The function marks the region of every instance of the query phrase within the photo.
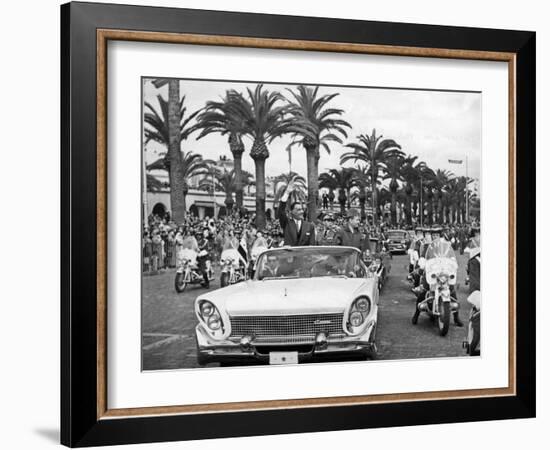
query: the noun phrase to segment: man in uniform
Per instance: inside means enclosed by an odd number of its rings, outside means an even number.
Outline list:
[[[416,227],[415,231],[415,235],[412,241],[408,250],[409,255],[410,259],[409,266],[409,274],[408,279],[412,279],[412,274],[414,270],[417,261],[419,257],[422,244],[424,240],[424,231],[422,227]]]
[[[476,290],[480,291],[480,274],[481,262],[480,239],[480,228],[477,226],[472,226],[472,237],[470,242],[469,257],[467,269],[468,274],[469,278],[469,294],[472,294]]]
[[[442,236],[442,228],[438,226],[434,226],[431,230],[431,238],[432,242],[428,245],[425,245],[425,249],[423,257],[429,259],[432,254],[436,253],[434,250],[441,244],[439,240],[445,240]],[[413,291],[417,296],[416,306],[412,321],[413,325],[417,323],[420,312],[418,308],[418,304],[425,299],[425,294],[429,289],[429,284],[427,283],[425,273],[422,276],[421,282],[419,286],[413,289]],[[453,318],[456,326],[462,327],[464,323],[460,320],[458,308],[453,314]],[[456,290],[454,285],[450,285],[450,289],[451,297],[457,299]],[[454,256],[454,252],[451,248],[452,258],[456,259]],[[447,243],[450,247],[450,243]]]

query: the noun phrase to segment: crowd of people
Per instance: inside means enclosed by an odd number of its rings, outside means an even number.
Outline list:
[[[220,260],[221,253],[229,247],[238,250],[244,262],[248,260],[253,251],[254,244],[261,240],[263,248],[273,248],[285,245],[343,245],[355,247],[364,252],[368,251],[376,253],[383,250],[387,231],[395,228],[386,223],[374,225],[362,219],[359,210],[351,208],[343,215],[339,213],[323,212],[315,223],[307,221],[303,203],[297,200],[289,200],[294,187],[291,182],[280,201],[275,218],[268,220],[264,229],[258,229],[255,224],[255,216],[236,213],[218,218],[205,217],[200,218],[189,212],[181,223],[174,223],[169,212],[162,216],[150,215],[144,228],[142,237],[143,271],[147,273],[156,273],[160,270],[176,267],[178,250],[184,239],[191,238],[196,239],[197,250],[207,254],[207,259],[215,263]],[[443,234],[452,246],[462,254],[469,241],[471,225],[456,224],[445,227]],[[413,227],[403,225],[399,228],[406,230]]]

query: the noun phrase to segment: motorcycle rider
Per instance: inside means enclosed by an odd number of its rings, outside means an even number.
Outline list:
[[[200,284],[207,289],[209,288],[209,274],[213,249],[213,244],[210,238],[210,232],[208,228],[205,228],[202,233],[197,232],[197,239],[198,243],[199,253],[203,253],[203,255],[199,255],[198,259],[199,269],[203,277],[203,283]]]
[[[481,262],[480,239],[480,228],[477,226],[472,226],[472,237],[470,242],[469,257],[467,271],[470,280],[469,287],[469,294],[471,294],[475,291],[480,289],[480,274]]]
[[[434,226],[431,230],[431,242],[429,245],[425,245],[425,251],[423,257],[429,260],[437,254],[437,248],[441,245],[442,241],[450,246],[450,244],[442,236],[442,228],[438,226]],[[418,305],[420,303],[424,300],[426,294],[429,290],[429,284],[428,284],[424,273],[421,278],[421,281],[419,286],[413,289],[413,291],[417,296],[415,311],[411,320],[413,324],[417,323],[420,312]],[[453,314],[453,319],[456,326],[462,327],[463,323],[460,319],[458,309]],[[455,286],[451,284],[450,289],[451,297],[457,299]],[[455,261],[454,252],[451,248],[451,252]]]
[[[407,279],[414,280],[414,275],[413,273],[420,254],[421,247],[424,241],[424,229],[421,227],[416,227],[415,232],[415,236],[410,245],[408,252],[410,257],[409,270],[409,275]],[[416,282],[414,286],[417,286]],[[412,262],[416,260],[416,262]]]

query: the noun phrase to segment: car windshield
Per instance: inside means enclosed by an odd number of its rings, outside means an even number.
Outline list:
[[[406,239],[406,235],[407,233],[403,231],[389,231],[388,234],[388,238],[391,239],[399,240]]]
[[[259,257],[255,276],[256,280],[273,279],[303,278],[322,277],[358,277],[365,276],[366,271],[357,251],[350,249],[334,247],[329,248],[323,247],[311,247],[309,248],[285,248],[266,251]]]

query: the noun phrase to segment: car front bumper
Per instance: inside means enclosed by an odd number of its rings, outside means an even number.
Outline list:
[[[407,247],[406,244],[396,243],[389,243],[388,246],[388,250],[391,252],[405,252],[407,251]]]
[[[239,341],[229,340],[213,340],[199,323],[196,328],[197,355],[199,364],[204,365],[210,363],[270,363],[270,352],[277,352],[298,351],[298,363],[320,360],[335,360],[353,358],[367,359],[366,358],[374,359],[376,355],[375,333],[376,323],[372,321],[362,334],[357,336],[330,337],[324,343],[291,343],[284,340],[257,341],[253,339],[248,345],[242,345]]]

